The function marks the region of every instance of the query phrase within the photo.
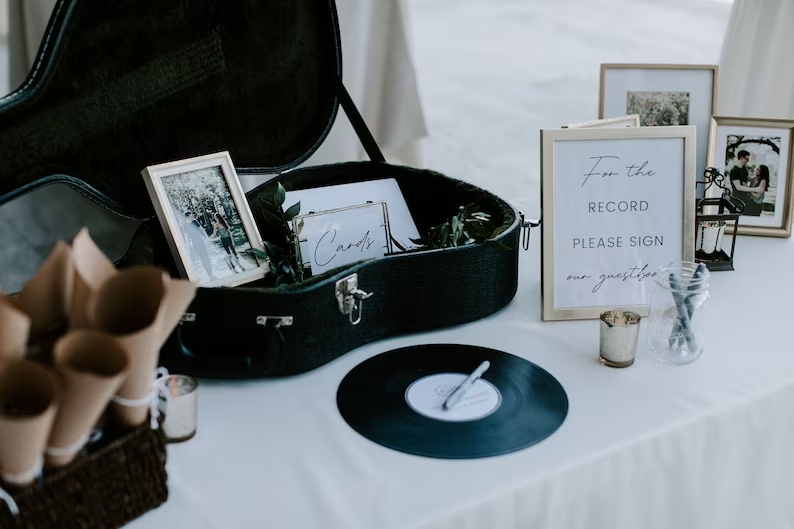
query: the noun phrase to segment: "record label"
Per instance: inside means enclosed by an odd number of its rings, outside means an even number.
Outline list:
[[[432,419],[451,422],[458,422],[475,420],[483,418],[494,412],[500,406],[501,398],[498,390],[490,383],[482,379],[477,380],[468,391],[462,400],[450,409],[444,409],[443,404],[452,392],[467,378],[467,374],[451,373],[442,373],[421,378],[412,383],[405,392],[405,399],[409,406],[416,412]]]

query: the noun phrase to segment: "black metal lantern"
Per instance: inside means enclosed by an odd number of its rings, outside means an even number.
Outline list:
[[[704,181],[696,183],[704,186],[704,197],[698,201],[696,211],[696,235],[695,258],[696,262],[704,262],[710,271],[717,271],[734,270],[733,259],[735,249],[738,221],[745,208],[744,202],[737,198],[731,196],[730,188],[724,184],[725,178],[717,168],[709,167],[704,172]],[[726,226],[732,226],[730,254],[726,252],[722,247]],[[708,191],[712,186],[717,186],[722,192],[720,197],[707,197]]]

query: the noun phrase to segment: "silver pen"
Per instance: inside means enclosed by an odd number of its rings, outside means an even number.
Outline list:
[[[485,361],[477,367],[450,395],[444,402],[442,406],[444,410],[449,410],[462,399],[471,387],[483,374],[490,366],[490,361]]]

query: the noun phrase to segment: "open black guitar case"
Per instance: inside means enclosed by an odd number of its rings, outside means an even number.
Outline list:
[[[116,214],[146,220],[135,235],[128,254],[118,265],[154,264],[176,270],[140,172],[149,165],[228,150],[239,173],[276,174],[275,179],[247,194],[250,203],[277,180],[290,190],[395,177],[421,234],[452,217],[461,206],[477,202],[503,230],[496,238],[500,245],[482,243],[447,249],[399,253],[331,271],[299,284],[264,289],[254,283],[235,288],[202,288],[161,354],[161,363],[173,371],[209,378],[247,378],[295,374],[316,368],[357,347],[382,338],[467,323],[492,314],[511,302],[517,288],[519,245],[529,243],[529,222],[507,202],[481,189],[431,171],[387,164],[343,85],[340,36],[334,0],[58,0],[31,73],[23,85],[0,102],[0,204],[45,185],[64,183]],[[329,132],[341,105],[348,116],[372,161],[294,169],[316,151]]]

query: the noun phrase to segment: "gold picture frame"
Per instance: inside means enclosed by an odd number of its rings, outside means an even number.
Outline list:
[[[656,126],[649,122],[649,116],[641,109],[651,101],[643,101],[643,93],[650,97],[653,93],[673,95],[677,93],[686,94],[687,116],[686,124],[697,126],[697,148],[696,167],[700,173],[708,166],[708,148],[710,119],[717,114],[719,89],[719,65],[688,64],[606,63],[600,66],[598,117],[602,119],[614,117],[637,112],[641,114],[641,126]],[[632,93],[637,95],[634,108],[628,99]],[[684,125],[684,123],[674,122],[666,123],[662,118],[661,125]],[[708,86],[702,86],[706,78]],[[615,86],[619,81],[625,84]]]
[[[221,152],[147,167],[141,172],[165,236],[181,276],[203,287],[236,286],[263,278],[269,271],[268,263],[248,254],[249,248],[264,251],[262,240],[228,152]]]
[[[794,222],[794,186],[791,181],[794,176],[794,120],[714,116],[709,130],[708,165],[718,169],[725,175],[723,185],[731,189],[732,196],[741,200],[760,214],[751,216],[741,215],[737,229],[738,235],[745,235],[790,238],[792,234],[792,222]],[[728,167],[728,151],[735,155],[742,150],[747,150],[751,154],[748,164],[754,169],[775,163],[774,174],[770,174],[767,166],[767,186],[759,202],[746,192],[736,190],[730,176],[731,168]],[[719,196],[722,190],[712,185],[705,193],[709,197]],[[785,163],[782,194],[777,193],[781,179],[780,170],[781,162]],[[750,129],[751,134],[731,134],[729,130],[739,131],[742,129]],[[781,130],[781,137],[769,136],[772,130]],[[730,137],[742,139],[729,145],[727,141]],[[770,200],[769,194],[774,186],[774,199]],[[724,138],[726,145],[721,148],[719,144]],[[779,145],[775,144],[774,139],[779,139]],[[789,137],[784,139],[783,132]],[[770,217],[777,220],[767,221]],[[778,208],[782,199],[782,208]],[[745,224],[752,221],[753,225]],[[761,163],[768,160],[767,164]]]
[[[683,214],[680,255],[676,251],[676,260],[694,261],[695,231],[695,128],[691,126],[672,126],[605,129],[562,129],[541,131],[541,205],[543,213],[541,236],[541,291],[542,317],[543,321],[597,319],[604,310],[618,308],[614,306],[586,306],[557,308],[555,301],[555,260],[554,241],[556,208],[554,204],[555,146],[558,142],[577,142],[581,144],[588,141],[678,139],[683,141],[682,194],[679,205]],[[649,315],[649,305],[643,304],[619,307],[632,310],[643,316]]]

